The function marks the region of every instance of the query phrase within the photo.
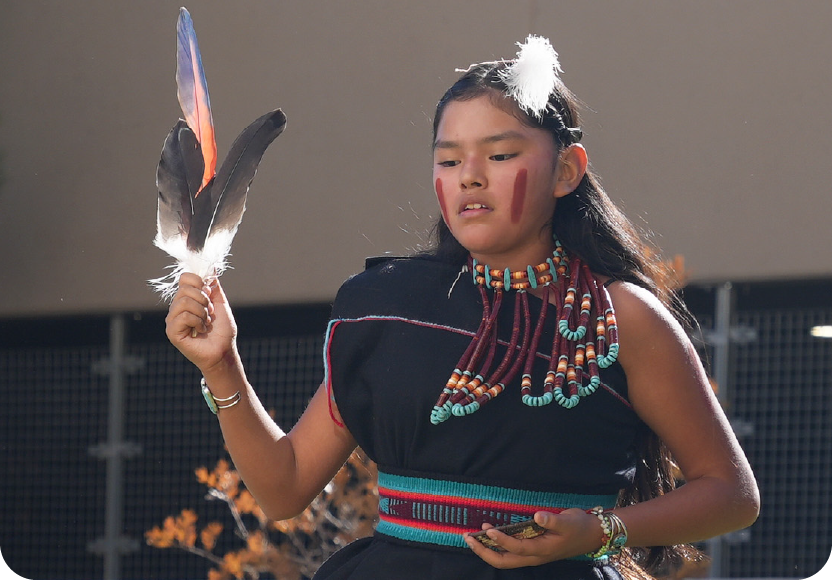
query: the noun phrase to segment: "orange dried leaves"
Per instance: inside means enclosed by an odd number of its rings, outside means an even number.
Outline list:
[[[164,521],[162,527],[155,527],[145,533],[146,540],[149,545],[160,548],[164,548],[176,546],[191,547],[195,545],[197,536],[196,529],[196,522],[198,518],[195,512],[191,510],[185,509],[177,516],[168,516]]]
[[[236,470],[231,469],[228,461],[221,459],[217,463],[213,471],[209,472],[206,467],[200,467],[195,470],[195,474],[199,482],[209,487],[224,493],[233,499],[239,492],[240,477]]]
[[[208,580],[241,580],[258,577],[262,573],[288,580],[299,580],[305,576],[311,576],[322,562],[339,548],[355,539],[371,534],[377,514],[378,497],[376,487],[377,470],[372,462],[361,453],[355,453],[322,493],[302,514],[290,520],[274,521],[268,519],[251,493],[242,487],[239,475],[226,460],[220,460],[210,472],[205,466],[195,470],[196,479],[208,488],[208,498],[221,500],[228,505],[236,522],[238,536],[245,539],[246,547],[220,556],[212,553],[223,530],[221,522],[210,522],[197,534],[197,514],[192,510],[184,510],[177,516],[168,516],[162,525],[146,532],[147,543],[157,548],[178,547],[210,560],[214,567],[208,571]],[[254,516],[260,529],[249,530],[251,520],[241,516]],[[195,547],[197,536],[203,548]]]
[[[215,547],[217,538],[223,530],[223,525],[218,522],[210,522],[200,533],[200,540],[204,548],[210,552]]]

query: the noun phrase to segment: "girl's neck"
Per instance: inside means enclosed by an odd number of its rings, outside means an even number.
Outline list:
[[[488,255],[471,252],[471,256],[480,263],[488,266],[491,268],[503,270],[507,268],[512,271],[525,271],[528,266],[534,266],[542,263],[552,256],[555,247],[554,243],[548,248],[534,249],[530,251],[508,254],[492,254]]]

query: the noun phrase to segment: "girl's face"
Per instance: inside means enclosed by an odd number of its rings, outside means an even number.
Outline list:
[[[493,267],[516,270],[545,261],[554,249],[551,228],[551,219],[559,193],[557,189],[558,152],[550,134],[544,130],[526,126],[514,116],[495,106],[486,95],[471,100],[448,102],[438,125],[434,151],[434,179],[436,194],[445,222],[456,239],[479,261]]]

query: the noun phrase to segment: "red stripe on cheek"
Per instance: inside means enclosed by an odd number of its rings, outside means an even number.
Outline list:
[[[442,215],[443,219],[447,225],[448,219],[446,206],[446,202],[443,189],[443,186],[440,178],[437,178],[435,182],[435,188],[436,194]]]
[[[515,179],[513,195],[511,203],[511,222],[514,224],[518,223],[523,213],[527,188],[527,169],[522,169],[518,171]]]

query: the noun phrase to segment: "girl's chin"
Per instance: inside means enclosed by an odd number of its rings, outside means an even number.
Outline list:
[[[487,253],[501,250],[495,242],[500,240],[501,234],[491,229],[481,228],[469,228],[460,228],[456,231],[451,230],[457,241],[471,253]]]
[[[483,256],[494,255],[502,253],[494,248],[484,244],[480,244],[468,242],[459,239],[461,245],[471,254],[475,256]]]

